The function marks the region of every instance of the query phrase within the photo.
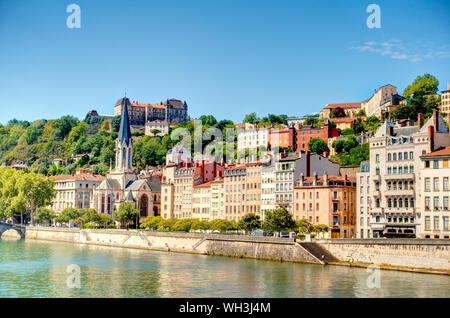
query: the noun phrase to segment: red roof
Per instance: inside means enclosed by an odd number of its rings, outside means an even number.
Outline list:
[[[325,109],[330,109],[339,108],[356,108],[361,107],[361,103],[359,102],[353,102],[351,103],[337,103],[327,104],[325,107]]]
[[[347,117],[343,117],[341,118],[330,118],[329,120],[333,122],[340,123],[351,123],[359,119],[357,118],[351,118]]]
[[[131,102],[131,106],[138,107],[145,107],[150,106],[154,108],[160,108],[162,109],[166,107],[164,105],[156,104],[143,103]]]
[[[337,181],[345,181],[345,176],[327,176],[328,180]],[[314,180],[312,179],[315,177],[304,177],[304,181],[310,182]],[[355,178],[347,177],[347,181],[356,182],[356,180]],[[324,180],[323,179],[323,176],[317,176],[317,180],[320,181]]]
[[[447,147],[442,149],[420,156],[423,157],[429,157],[446,156],[450,156],[450,147]]]
[[[78,181],[102,181],[106,178],[100,175],[88,174],[81,173],[83,174],[65,175],[59,175],[51,176],[48,178],[52,178],[56,181],[75,180]]]
[[[202,184],[196,185],[193,187],[196,188],[210,187],[211,183],[212,182],[207,182]]]

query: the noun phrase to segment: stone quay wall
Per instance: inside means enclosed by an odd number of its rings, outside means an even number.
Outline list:
[[[393,267],[406,267],[408,268],[430,270],[431,273],[434,270],[442,271],[450,273],[450,240],[442,239],[334,239],[324,240],[315,240],[313,241],[327,250],[343,262],[349,263],[370,264],[375,264],[384,267],[388,266]]]

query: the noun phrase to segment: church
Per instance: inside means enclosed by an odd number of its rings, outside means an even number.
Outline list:
[[[110,168],[105,179],[94,189],[93,196],[93,207],[98,211],[109,215],[113,218],[113,212],[119,208],[120,203],[127,201],[133,203],[138,210],[141,219],[150,216],[154,216],[159,214],[157,207],[154,207],[154,198],[160,193],[160,184],[149,182],[145,178],[140,178],[138,169],[132,167],[133,146],[128,109],[126,98],[123,98],[123,104],[119,131],[115,146],[116,156],[116,164],[114,169]]]

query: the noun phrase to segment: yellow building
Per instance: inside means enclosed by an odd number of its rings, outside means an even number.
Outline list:
[[[441,99],[441,103],[439,111],[444,114],[450,114],[450,83],[448,83],[448,87],[447,90],[443,91],[442,90]]]

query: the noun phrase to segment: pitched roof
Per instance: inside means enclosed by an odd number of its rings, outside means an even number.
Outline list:
[[[446,147],[426,154],[419,157],[433,157],[446,156],[450,156],[450,147]]]
[[[357,108],[361,107],[361,102],[353,102],[349,103],[337,103],[325,104],[327,105],[323,108],[327,109],[342,108]]]
[[[100,181],[105,180],[105,177],[101,176],[102,175],[88,174],[75,174],[73,175],[59,175],[51,176],[48,178],[52,178],[56,181],[64,181],[68,180],[81,181]]]

